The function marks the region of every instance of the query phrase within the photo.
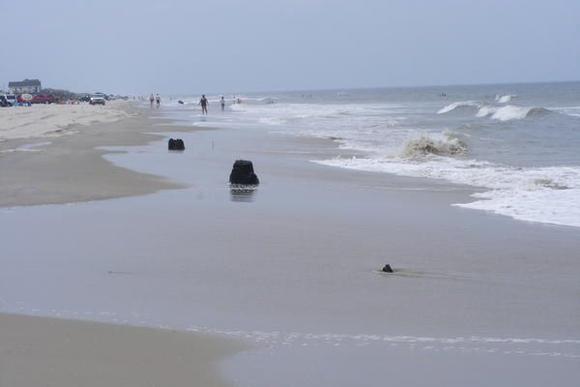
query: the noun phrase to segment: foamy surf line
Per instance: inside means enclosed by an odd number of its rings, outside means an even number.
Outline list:
[[[437,337],[415,336],[400,336],[361,334],[336,334],[326,333],[322,334],[278,331],[266,332],[261,331],[223,330],[201,327],[190,327],[188,331],[198,333],[223,336],[246,340],[259,344],[273,347],[278,346],[330,346],[334,347],[343,346],[367,346],[371,345],[392,346],[403,346],[413,349],[438,352],[439,351],[448,351],[468,353],[500,353],[506,355],[557,357],[576,360],[580,360],[580,340],[574,339],[509,338],[472,336],[466,337]]]
[[[159,320],[134,313],[129,316],[121,316],[117,313],[108,311],[76,311],[53,309],[21,308],[16,311],[0,309],[2,313],[17,313],[23,315],[61,318],[74,320],[89,321],[171,330],[179,330],[206,335],[223,337],[246,341],[261,346],[274,347],[285,346],[307,347],[326,346],[334,347],[347,346],[361,347],[368,346],[397,347],[436,352],[445,351],[467,353],[495,353],[509,355],[536,356],[580,360],[580,338],[501,337],[473,335],[467,336],[437,337],[426,336],[374,334],[363,333],[355,334],[333,333],[311,333],[277,330],[271,331],[255,330],[221,329],[206,326],[192,325],[184,327],[173,326]]]
[[[43,150],[41,149],[37,149],[47,146],[51,144],[51,142],[39,142],[41,143],[37,143],[25,144],[20,146],[16,148],[8,148],[10,149],[1,150],[0,153],[26,152],[39,152]]]
[[[497,165],[493,163],[433,156],[427,160],[416,162],[406,159],[383,159],[361,158],[322,160],[313,160],[313,162],[323,165],[363,171],[389,173],[402,176],[442,179],[455,184],[460,184],[489,189],[482,193],[476,193],[471,196],[477,200],[470,203],[453,205],[465,208],[488,211],[496,214],[508,216],[518,220],[567,226],[580,227],[580,167],[552,167],[524,169]]]

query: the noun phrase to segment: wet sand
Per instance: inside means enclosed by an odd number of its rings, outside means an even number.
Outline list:
[[[0,387],[56,386],[61,387],[122,386],[126,387],[161,386],[226,386],[225,381],[220,377],[218,361],[241,350],[241,346],[221,339],[171,331],[35,317],[7,315],[0,315]]]

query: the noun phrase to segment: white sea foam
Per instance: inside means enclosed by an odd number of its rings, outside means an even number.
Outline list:
[[[569,116],[576,117],[580,117],[580,106],[571,106],[567,107],[554,107],[549,109],[560,113],[565,114]]]
[[[477,109],[481,107],[481,103],[474,101],[461,101],[459,102],[455,102],[448,105],[437,111],[437,114],[444,114],[458,110],[467,108],[470,109]]]
[[[261,117],[274,117],[285,120],[285,122],[298,119],[313,118],[330,118],[354,116],[360,117],[391,111],[402,108],[404,106],[391,104],[317,104],[295,103],[278,103],[274,104],[264,103],[259,104],[242,102],[231,106],[232,111],[244,113],[246,116]]]
[[[373,151],[378,147],[385,151],[389,151],[384,145],[383,133],[389,129],[389,145],[400,147],[408,137],[408,130],[397,130],[398,123],[406,118],[398,114],[404,107],[392,104],[317,104],[293,103],[280,103],[269,105],[248,105],[243,103],[231,106],[232,111],[240,114],[237,123],[253,122],[265,125],[275,132],[290,133],[294,135],[332,139],[338,142],[341,149],[348,149],[360,151]]]
[[[510,102],[513,98],[517,97],[515,95],[511,95],[507,94],[509,95],[496,95],[495,101],[500,104],[504,104]]]
[[[456,205],[461,207],[488,211],[522,220],[580,227],[580,167],[517,168],[472,160],[463,160],[433,156],[428,161],[414,162],[398,158],[392,159],[381,159],[359,158],[316,161],[320,164],[358,170],[392,173],[397,175],[443,179],[453,183],[469,185],[488,189],[484,192],[474,194],[475,202]]]

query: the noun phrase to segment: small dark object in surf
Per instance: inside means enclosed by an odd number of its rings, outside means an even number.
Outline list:
[[[259,180],[254,171],[252,162],[247,160],[236,160],[233,166],[229,179],[230,184],[243,185],[259,185]]]
[[[183,140],[181,139],[176,139],[170,138],[168,142],[168,149],[171,150],[181,151],[185,150],[185,146]]]
[[[389,265],[391,264],[387,264],[382,268],[382,272],[388,273],[392,273],[394,272],[391,266]]]
[[[184,101],[180,100],[178,100],[178,103],[183,105],[184,103]]]

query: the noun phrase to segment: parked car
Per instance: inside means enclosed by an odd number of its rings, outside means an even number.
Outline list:
[[[14,105],[10,102],[8,100],[4,95],[0,95],[0,107],[9,107]]]
[[[17,96],[13,94],[6,94],[5,97],[9,103],[11,103],[12,106],[15,106],[17,103]]]
[[[100,95],[94,95],[90,97],[89,103],[92,105],[105,105],[106,101],[104,97]]]
[[[40,95],[35,95],[30,102],[33,104],[48,104],[53,103],[55,102],[55,98],[51,95],[47,95],[39,94]]]
[[[109,100],[109,96],[107,94],[100,92],[95,92],[95,93],[91,95],[96,97],[100,97],[104,98],[107,102]]]

